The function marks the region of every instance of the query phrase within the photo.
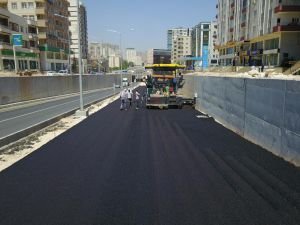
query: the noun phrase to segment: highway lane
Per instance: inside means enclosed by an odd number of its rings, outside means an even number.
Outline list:
[[[79,94],[63,96],[59,97],[61,98],[47,99],[46,101],[29,103],[24,105],[7,108],[0,110],[0,139],[40,123],[56,117],[65,113],[79,108]],[[84,104],[89,104],[98,100],[104,99],[108,96],[112,95],[114,92],[113,88],[108,88],[84,93]]]
[[[11,225],[17,224],[30,225],[45,224],[49,225],[66,224],[78,225],[87,224],[103,224],[172,225],[176,224],[185,225],[300,225],[300,170],[261,148],[247,141],[216,123],[210,118],[197,118],[198,112],[191,109],[175,110],[147,110],[147,109],[120,111],[118,100],[116,102],[91,116],[67,132],[52,141],[28,157],[0,173],[0,224]]]

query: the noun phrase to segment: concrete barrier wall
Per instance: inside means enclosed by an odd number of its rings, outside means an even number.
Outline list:
[[[222,77],[195,77],[195,84],[194,91],[198,93],[196,108],[200,111],[212,116],[226,127],[232,130],[250,141],[259,145],[279,156],[299,166],[300,166],[300,81],[295,81],[260,79],[226,78]]]
[[[43,98],[79,92],[79,76],[48,76],[46,77],[4,77],[0,78],[0,106],[6,104]],[[120,74],[115,74],[113,75],[98,76],[92,75],[87,75],[82,77],[83,87],[83,91],[105,88],[113,87],[113,84],[120,84]],[[123,74],[123,77],[126,77],[131,80],[131,75]]]

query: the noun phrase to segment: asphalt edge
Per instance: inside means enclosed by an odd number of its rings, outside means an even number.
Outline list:
[[[49,119],[37,124],[20,131],[13,134],[0,139],[0,153],[2,148],[15,142],[21,140],[26,137],[51,125],[68,116],[75,114],[75,113],[79,108],[80,107],[77,108],[72,110],[65,113],[59,115],[53,118]],[[96,103],[100,102],[109,98],[113,96],[117,95],[117,93],[114,93],[92,102],[85,105],[84,108],[87,108]]]
[[[55,117],[44,121],[38,124],[32,126],[20,131],[13,134],[0,139],[0,152],[1,154],[1,149],[17,141],[21,141],[22,139],[51,125],[57,122],[63,118],[64,118],[73,114],[79,109],[79,107],[77,108],[72,110],[65,113],[59,115]],[[84,108],[87,108],[94,104],[105,100],[114,96],[115,96],[119,95],[119,91],[117,91],[113,93],[106,96],[105,97],[92,102],[85,105]],[[132,87],[132,89],[135,89],[141,85],[137,84]]]

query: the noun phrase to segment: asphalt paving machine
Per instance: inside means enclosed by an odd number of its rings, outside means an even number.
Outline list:
[[[167,109],[171,107],[182,108],[182,96],[178,95],[177,90],[178,92],[178,86],[182,78],[181,74],[181,70],[182,70],[186,67],[181,65],[175,64],[153,64],[144,68],[149,71],[146,81],[147,90],[146,107],[148,108],[152,108]]]

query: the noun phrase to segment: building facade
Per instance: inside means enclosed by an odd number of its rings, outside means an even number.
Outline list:
[[[94,43],[89,43],[89,56],[91,60],[96,60],[99,62],[103,62],[104,60],[108,60],[109,69],[110,68],[120,67],[120,61],[121,63],[120,56],[120,49],[118,45],[115,45],[107,43],[103,43],[93,42]]]
[[[168,50],[172,50],[173,44],[173,40],[177,39],[178,36],[189,36],[190,32],[190,29],[186,28],[178,27],[180,28],[176,28],[170,29],[167,31],[167,48]]]
[[[260,0],[218,0],[217,8],[218,12],[217,16],[218,22],[218,41],[217,45],[220,53],[220,65],[239,65],[246,66],[259,65],[280,66],[285,64],[286,62],[300,60],[300,1],[296,0],[274,0],[270,1]]]
[[[182,63],[184,58],[191,55],[191,43],[192,39],[190,34],[189,31],[186,35],[182,35],[176,36],[176,37],[173,41],[171,53],[172,57],[171,62],[174,63],[179,63],[177,64]]]
[[[158,64],[167,64],[171,63],[171,50],[165,49],[149,49],[147,52],[147,58],[146,63],[147,65]]]
[[[218,50],[215,49],[215,45],[217,41],[217,22],[200,22],[199,24],[195,26],[192,30],[192,45],[191,43],[192,48],[191,52],[194,68],[206,68],[210,66],[214,66],[218,65],[218,56],[219,58]]]
[[[10,12],[30,20],[37,22],[37,27],[38,41],[40,52],[40,66],[41,70],[55,70],[66,69],[69,63],[68,58],[69,48],[68,33],[69,29],[68,12],[68,8],[69,4],[67,0],[55,0],[51,1],[45,0],[1,0],[1,8],[7,8]]]
[[[143,53],[139,52],[137,52],[135,48],[126,48],[125,55],[126,55],[126,59],[128,63],[133,63],[134,66],[142,66],[143,62]]]
[[[88,57],[88,43],[87,18],[87,14],[85,5],[80,1],[79,4],[79,8],[78,10],[77,0],[68,0],[70,5],[68,9],[69,11],[70,32],[71,38],[71,49],[73,53],[71,58],[75,58],[78,59],[78,51],[79,53],[78,44],[78,24],[79,22],[80,30],[80,35],[81,51],[81,55],[82,59],[87,59]]]
[[[134,63],[132,64],[136,65],[137,57],[137,52],[135,48],[126,48],[125,53],[127,62],[130,63]]]
[[[40,52],[38,46],[37,26],[36,22],[24,18],[11,13],[7,9],[0,8],[0,71],[11,71],[15,69],[20,70],[40,70],[39,56]],[[23,46],[16,47],[16,64],[15,66],[12,38],[13,34],[22,34]]]

